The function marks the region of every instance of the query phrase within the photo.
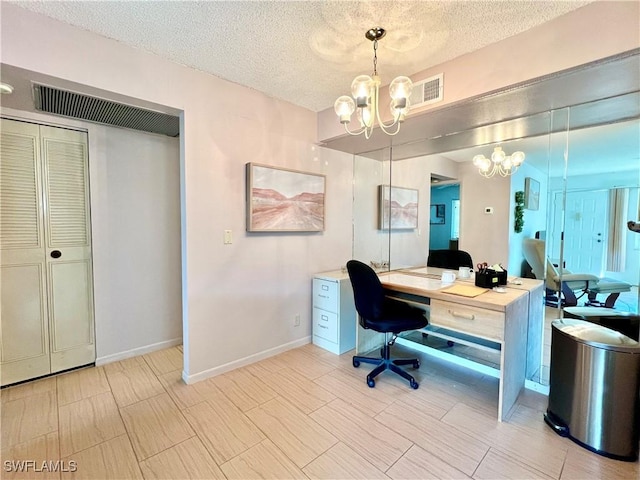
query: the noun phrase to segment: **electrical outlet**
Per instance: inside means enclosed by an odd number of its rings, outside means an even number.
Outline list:
[[[233,241],[232,236],[232,231],[230,230],[224,230],[224,244],[232,244]]]
[[[300,316],[298,313],[294,318],[294,326],[300,326]]]
[[[493,207],[485,207],[484,212],[484,213],[489,215],[493,214]]]

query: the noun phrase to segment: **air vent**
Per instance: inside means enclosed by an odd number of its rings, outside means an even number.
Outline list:
[[[93,122],[175,137],[179,136],[179,117],[114,102],[73,92],[61,90],[46,86],[34,84],[34,90],[35,108],[41,111],[72,118],[85,120]]]
[[[439,102],[443,100],[443,74],[440,74],[414,83],[412,92],[410,98],[410,106],[412,109],[417,107]]]

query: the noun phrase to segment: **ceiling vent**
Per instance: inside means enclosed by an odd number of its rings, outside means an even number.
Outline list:
[[[414,83],[410,98],[410,108],[413,109],[417,107],[439,102],[443,100],[443,73]]]
[[[42,85],[34,84],[34,90],[35,108],[40,111],[77,119],[98,123],[175,137],[179,137],[179,117],[105,100],[100,98],[54,88]]]

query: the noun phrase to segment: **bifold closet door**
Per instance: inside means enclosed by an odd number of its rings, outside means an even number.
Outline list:
[[[0,170],[0,305],[0,382],[4,385],[95,362],[95,353],[88,184],[88,161],[86,133],[2,119]]]

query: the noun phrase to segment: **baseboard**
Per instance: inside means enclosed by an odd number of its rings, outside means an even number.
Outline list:
[[[548,396],[549,394],[549,386],[547,385],[543,385],[540,383],[530,380],[525,380],[525,388]]]
[[[164,349],[182,344],[182,337],[144,346],[118,353],[96,358],[95,364],[98,366],[118,361]]]
[[[192,384],[227,372],[243,366],[248,365],[295,348],[311,343],[311,336],[307,336],[301,339],[245,357],[208,370],[191,375],[187,375],[183,370],[182,375],[183,381],[188,384]]]

